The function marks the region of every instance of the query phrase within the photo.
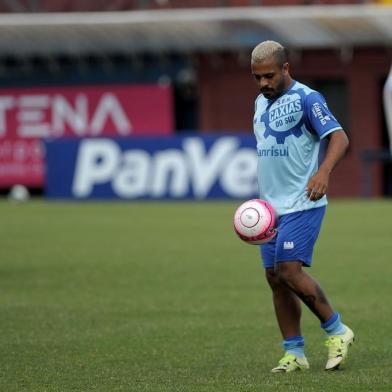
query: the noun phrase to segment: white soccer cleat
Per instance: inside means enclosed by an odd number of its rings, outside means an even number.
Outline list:
[[[343,334],[339,335],[331,336],[326,340],[325,344],[328,348],[328,359],[325,368],[328,371],[335,370],[339,369],[340,365],[343,364],[348,354],[348,349],[354,341],[354,333],[349,327],[345,326],[346,330]]]

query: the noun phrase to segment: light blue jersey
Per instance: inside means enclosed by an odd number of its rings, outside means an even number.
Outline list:
[[[328,108],[324,98],[321,94],[298,82],[293,81],[289,89],[283,95],[276,99],[266,99],[263,95],[259,95],[255,103],[254,131],[257,142],[258,168],[258,180],[260,191],[260,198],[270,202],[279,216],[290,213],[324,206],[328,203],[326,196],[315,202],[309,200],[306,193],[306,189],[309,179],[318,171],[318,158],[320,146],[320,140],[333,132],[342,128]]]

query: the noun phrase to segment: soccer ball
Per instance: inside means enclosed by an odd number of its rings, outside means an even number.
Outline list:
[[[275,223],[276,219],[274,210],[268,202],[258,199],[253,199],[245,202],[239,206],[235,213],[233,222],[235,231],[239,238],[249,244],[261,244],[270,241],[276,234]]]

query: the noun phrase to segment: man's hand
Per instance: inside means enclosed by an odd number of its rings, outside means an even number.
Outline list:
[[[341,129],[331,133],[328,137],[329,141],[325,157],[319,169],[314,176],[310,178],[306,190],[308,198],[312,201],[316,201],[322,198],[327,192],[330,174],[338,162],[344,155],[348,147],[349,142],[346,133]]]
[[[328,188],[329,178],[329,172],[320,169],[314,176],[310,178],[306,189],[308,198],[312,201],[316,201],[322,198],[326,193]]]

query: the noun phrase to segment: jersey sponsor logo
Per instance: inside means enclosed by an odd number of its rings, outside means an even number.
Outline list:
[[[257,155],[260,157],[288,157],[289,155],[289,149],[288,147],[282,148],[278,148],[274,146],[271,147],[267,149],[257,149]]]
[[[260,122],[264,123],[265,130],[263,135],[265,139],[270,136],[275,137],[277,144],[284,144],[286,137],[293,135],[298,138],[302,135],[301,124],[303,114],[303,110],[300,93],[295,92],[294,93],[286,95],[278,99],[271,105],[261,117]]]
[[[283,247],[285,250],[289,250],[294,249],[294,242],[292,241],[286,241],[283,243]]]
[[[320,103],[317,102],[312,105],[312,113],[316,119],[317,117],[322,125],[324,126],[328,123],[326,122],[331,120],[331,116],[327,115],[324,115]],[[327,106],[325,105],[324,105],[325,107]]]
[[[293,102],[290,102],[277,107],[274,109],[271,108],[270,112],[269,110],[269,119],[270,123],[277,120],[281,118],[285,118],[294,113],[297,113],[302,111],[301,103],[300,99],[298,99]],[[291,115],[289,118],[292,117]]]

